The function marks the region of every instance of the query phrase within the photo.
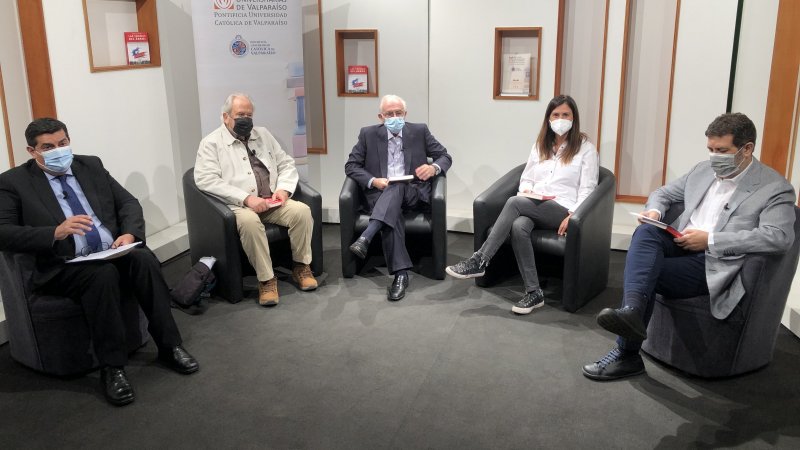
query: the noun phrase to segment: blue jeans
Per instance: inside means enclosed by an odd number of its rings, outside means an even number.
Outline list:
[[[675,244],[671,235],[660,228],[647,224],[641,224],[634,232],[626,259],[623,288],[623,306],[642,306],[631,304],[630,298],[641,298],[645,303],[643,310],[643,321],[646,327],[652,315],[655,293],[671,298],[687,298],[708,294],[705,270],[705,253],[686,251]],[[618,337],[617,342],[620,348],[627,351],[639,351],[642,342],[629,340]]]

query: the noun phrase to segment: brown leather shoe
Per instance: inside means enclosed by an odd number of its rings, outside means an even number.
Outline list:
[[[292,274],[292,279],[298,286],[301,291],[308,291],[316,289],[319,286],[308,264],[296,264],[293,269]]]
[[[259,293],[259,304],[263,306],[276,306],[279,302],[279,296],[277,286],[277,277],[275,277],[265,282],[259,281],[258,285]]]

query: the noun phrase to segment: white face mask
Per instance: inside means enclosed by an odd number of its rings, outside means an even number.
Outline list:
[[[560,136],[562,136],[569,131],[572,127],[572,121],[565,119],[557,119],[550,122],[550,127],[553,132]]]

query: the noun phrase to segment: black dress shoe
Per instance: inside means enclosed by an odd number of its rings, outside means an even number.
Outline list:
[[[644,362],[638,352],[634,353],[626,353],[616,347],[600,360],[594,363],[583,366],[583,374],[588,378],[599,381],[609,381],[640,374],[645,372]]]
[[[361,259],[365,259],[367,257],[369,245],[370,243],[367,239],[363,237],[359,237],[354,243],[349,246],[349,250]]]
[[[644,341],[647,337],[647,332],[640,312],[634,308],[627,306],[619,309],[605,308],[597,315],[597,323],[603,328],[627,340]]]
[[[170,349],[159,350],[158,359],[162,364],[175,371],[182,374],[190,374],[199,370],[199,365],[195,358],[188,353],[182,346],[178,345]]]
[[[405,295],[406,290],[409,284],[409,275],[406,273],[402,274],[397,274],[394,279],[391,285],[387,290],[387,297],[389,301],[398,301],[402,299]]]
[[[124,368],[110,367],[101,367],[100,379],[104,394],[107,401],[113,405],[117,406],[121,406],[129,404],[134,401],[135,397],[133,389],[127,378]]]

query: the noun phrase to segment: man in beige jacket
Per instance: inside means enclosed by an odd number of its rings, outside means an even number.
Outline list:
[[[222,108],[222,125],[204,138],[199,145],[194,172],[195,182],[199,189],[220,199],[228,205],[234,213],[242,246],[251,264],[255,269],[259,284],[259,304],[266,306],[275,306],[279,300],[276,278],[273,271],[269,248],[263,223],[270,223],[288,227],[294,265],[292,277],[302,291],[314,290],[318,286],[310,268],[313,221],[309,206],[289,198],[296,188],[299,177],[292,157],[286,154],[274,137],[263,127],[253,127],[254,105],[247,95],[239,93],[229,95]]]

